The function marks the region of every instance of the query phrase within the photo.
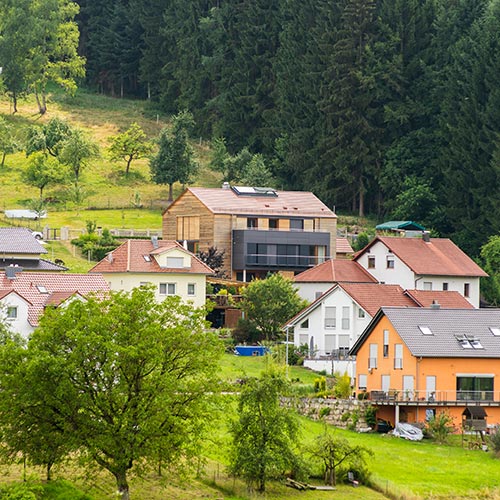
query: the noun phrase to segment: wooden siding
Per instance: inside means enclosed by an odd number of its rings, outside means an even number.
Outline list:
[[[200,249],[205,249],[213,245],[213,240],[214,214],[209,210],[193,195],[189,191],[185,191],[173,206],[164,212],[162,225],[163,233],[163,239],[177,240],[177,221],[178,217],[199,217],[200,224],[199,231],[199,239]]]

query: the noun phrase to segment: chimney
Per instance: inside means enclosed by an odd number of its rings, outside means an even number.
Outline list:
[[[222,185],[222,189],[227,190],[231,189],[230,188],[230,183],[228,182],[224,182]]]
[[[15,265],[11,264],[5,268],[5,272],[6,276],[7,279],[12,280],[16,279],[16,274],[22,272],[23,268],[17,265],[18,264]]]
[[[108,255],[108,259],[109,263],[113,263],[114,259],[113,254],[113,252],[109,252]]]
[[[440,308],[440,304],[435,300],[433,300],[430,306],[430,309],[435,310],[439,310]]]
[[[430,241],[430,235],[429,231],[423,231],[422,236],[423,241],[427,243],[431,242]]]
[[[153,246],[154,249],[157,249],[158,247],[158,237],[156,236],[152,236],[151,238],[151,242]]]

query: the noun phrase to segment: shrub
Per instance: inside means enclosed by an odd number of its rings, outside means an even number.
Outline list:
[[[326,392],[326,378],[324,377],[319,377],[314,380],[314,389],[316,393]]]
[[[236,343],[241,343],[246,342],[252,344],[263,340],[263,335],[252,322],[247,319],[242,318],[238,322],[237,327],[233,331],[232,335]]]
[[[324,407],[320,409],[319,413],[319,417],[322,418],[326,416],[330,415],[331,411],[331,408],[329,407]]]
[[[428,435],[439,443],[444,443],[447,439],[450,434],[454,431],[453,418],[449,413],[445,412],[440,412],[435,416],[428,421],[426,425],[426,430]]]
[[[350,397],[351,393],[351,380],[349,376],[345,373],[344,375],[336,377],[336,382],[334,388],[334,395],[338,398],[342,399],[346,399]]]
[[[489,442],[492,452],[496,455],[494,456],[500,457],[500,428],[497,427],[494,433],[492,433],[489,437]]]
[[[374,429],[376,425],[376,419],[377,407],[369,405],[365,409],[364,415],[367,425]]]

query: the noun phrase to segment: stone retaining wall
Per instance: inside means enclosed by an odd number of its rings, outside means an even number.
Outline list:
[[[299,413],[312,419],[317,420],[323,420],[330,424],[341,428],[354,430],[363,432],[370,429],[365,420],[365,414],[366,408],[371,406],[370,401],[333,399],[313,398],[302,398],[298,399],[288,398],[283,398],[284,405],[296,408]]]

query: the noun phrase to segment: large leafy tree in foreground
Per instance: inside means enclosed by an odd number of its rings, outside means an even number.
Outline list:
[[[212,408],[209,403],[212,385],[216,378],[217,360],[221,351],[216,335],[206,332],[205,311],[183,304],[175,296],[157,304],[153,290],[140,288],[130,293],[114,293],[107,299],[90,298],[86,301],[75,301],[65,308],[47,310],[38,329],[31,337],[24,358],[18,362],[17,377],[11,377],[12,381],[23,379],[23,411],[29,413],[34,421],[40,421],[67,438],[68,443],[115,476],[121,500],[130,499],[128,480],[129,471],[133,468],[137,471],[149,464],[167,463],[172,465],[179,459],[187,459],[196,454],[200,437]],[[23,429],[25,441],[30,442],[30,434]],[[14,410],[21,410],[17,404]]]

